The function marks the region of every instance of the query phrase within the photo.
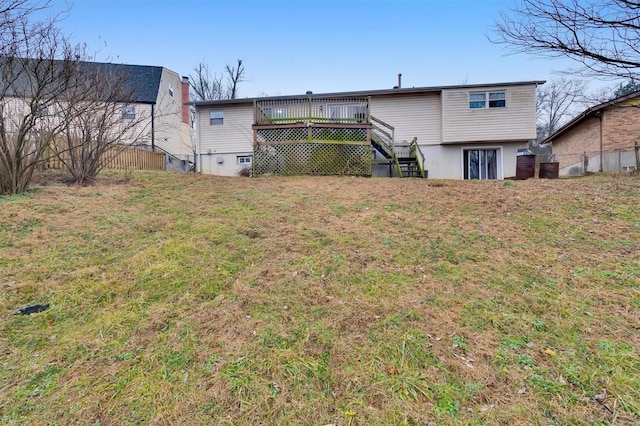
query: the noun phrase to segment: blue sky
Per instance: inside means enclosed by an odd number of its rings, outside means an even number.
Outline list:
[[[226,64],[241,58],[246,62],[246,81],[240,86],[240,96],[300,94],[310,90],[316,93],[390,88],[396,84],[398,72],[403,74],[403,87],[483,83],[550,79],[554,72],[567,68],[568,62],[533,59],[524,55],[509,55],[506,46],[492,44],[487,38],[500,12],[508,10],[516,0],[203,0],[53,0],[53,9],[71,8],[69,14],[61,23],[63,30],[76,42],[86,43],[88,49],[98,60],[145,65],[162,65],[183,75],[189,75],[200,61],[221,73]]]

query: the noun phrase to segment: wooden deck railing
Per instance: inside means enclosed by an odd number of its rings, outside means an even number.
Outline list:
[[[254,125],[271,125],[301,123],[330,123],[341,124],[370,123],[369,104],[369,98],[324,98],[300,97],[302,98],[258,100],[254,101]]]

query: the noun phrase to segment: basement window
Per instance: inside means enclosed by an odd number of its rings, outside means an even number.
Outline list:
[[[252,156],[238,156],[237,159],[237,164],[242,165],[251,165],[252,163]]]
[[[472,109],[501,108],[506,107],[506,91],[493,91],[491,92],[469,92],[469,108]]]
[[[222,111],[211,111],[210,116],[210,125],[222,125],[224,121],[224,112]]]

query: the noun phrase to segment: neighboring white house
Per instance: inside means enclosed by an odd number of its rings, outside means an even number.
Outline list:
[[[123,83],[123,95],[121,111],[120,124],[129,130],[122,135],[120,142],[166,153],[167,163],[173,162],[174,166],[167,164],[168,169],[189,170],[189,163],[194,161],[195,154],[193,141],[191,112],[189,103],[189,83],[188,78],[180,76],[175,72],[160,66],[152,66],[81,61],[71,64],[78,67],[78,76],[87,75],[97,78],[110,76]],[[42,80],[41,84],[49,84],[56,85],[55,81],[47,82],[45,73],[37,79],[29,75],[33,71],[29,63],[41,63],[34,59],[26,58],[4,61],[0,81],[7,80],[3,90],[3,101],[0,112],[6,115],[6,123],[19,123],[24,109],[29,108],[31,86]],[[64,97],[48,99],[42,106],[44,116],[48,116],[48,121],[55,122],[55,103],[63,104],[67,102]],[[70,65],[60,60],[51,60],[52,66],[66,67]],[[47,69],[42,65],[40,69]]]
[[[194,148],[191,131],[191,116],[189,106],[185,103],[189,102],[189,83],[188,78],[180,76],[175,72],[163,67],[124,64],[102,63],[87,63],[91,66],[104,67],[107,72],[120,73],[126,76],[135,94],[135,102],[123,111],[123,119],[134,118],[138,113],[143,117],[148,117],[141,124],[145,129],[135,144],[145,146],[150,149],[163,151],[180,160],[194,161]]]
[[[517,149],[526,147],[528,142],[536,137],[536,87],[545,81],[529,81],[525,82],[411,88],[273,97],[195,102],[198,168],[203,173],[221,175],[237,175],[241,169],[251,165],[255,148],[264,139],[260,132],[280,126],[295,128],[304,133],[304,127],[336,125],[329,132],[335,132],[339,123],[348,128],[360,127],[373,147],[374,157],[380,158],[383,150],[374,142],[375,130],[381,121],[392,146],[408,146],[416,137],[418,146],[424,157],[422,166],[428,173],[428,178],[463,179],[500,179],[515,176]],[[378,165],[374,162],[371,173],[376,176],[395,174],[391,167]],[[303,146],[305,141],[297,133],[297,146]],[[316,142],[309,129],[309,143]],[[293,138],[281,132],[279,139]],[[308,99],[309,119],[305,112]],[[339,121],[349,115],[349,121]],[[279,145],[288,141],[274,141]]]

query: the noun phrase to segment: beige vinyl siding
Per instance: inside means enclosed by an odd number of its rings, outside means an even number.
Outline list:
[[[418,137],[418,144],[439,144],[441,139],[441,104],[439,92],[406,96],[375,96],[371,98],[370,111],[371,115],[387,123],[395,128],[395,141],[411,141],[414,137]]]
[[[517,149],[526,147],[526,143],[520,142],[513,142],[511,143],[488,144],[450,145],[426,146],[422,148],[426,162],[425,169],[428,170],[429,178],[440,179],[463,179],[463,151],[466,149],[498,149],[498,179],[506,178],[515,176]]]
[[[116,129],[115,131],[120,137],[120,142],[126,144],[151,144],[151,105],[147,104],[131,104],[135,109],[135,117],[134,121],[138,123],[127,131],[122,130],[131,124],[127,119],[122,119],[120,114],[117,115],[121,118],[114,117],[113,121]]]
[[[209,174],[221,176],[238,176],[242,169],[251,166],[238,164],[237,157],[244,156],[242,157],[252,156],[253,152],[246,152],[244,153],[218,154],[204,154],[200,156],[200,171],[205,174]]]
[[[253,104],[242,104],[238,105],[225,105],[217,107],[203,107],[198,109],[199,133],[199,149],[201,153],[205,154],[209,152],[214,153],[231,153],[252,152],[253,148],[253,135],[252,131],[253,115]],[[224,115],[223,124],[219,125],[210,125],[210,115],[211,111],[223,111]]]
[[[174,155],[183,158],[193,156],[193,150],[190,132],[190,124],[182,122],[182,81],[180,76],[176,73],[168,69],[164,68],[162,72],[160,84],[154,112],[155,116],[154,128],[155,134],[155,145]],[[169,87],[173,88],[173,97],[169,91]]]
[[[468,88],[460,89],[446,89],[442,91],[442,143],[457,143],[464,142],[529,140],[536,138],[536,113],[535,98],[536,88],[535,84],[517,86],[476,88],[472,90]],[[506,91],[506,107],[502,108],[472,109],[469,106],[469,92]]]

